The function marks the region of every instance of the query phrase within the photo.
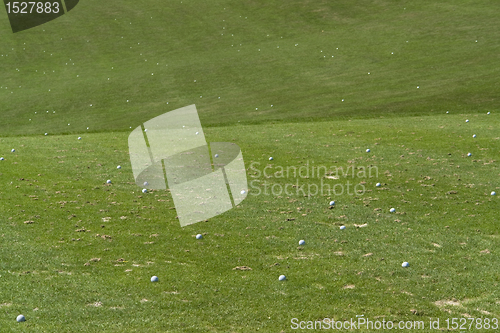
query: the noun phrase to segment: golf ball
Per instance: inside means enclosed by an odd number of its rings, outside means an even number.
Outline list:
[[[330,206],[334,206],[335,205],[335,201],[331,201],[329,204]]]
[[[119,165],[118,164],[117,169],[121,169],[121,166]]]
[[[381,185],[381,183],[376,183],[376,187],[380,187]]]
[[[366,149],[366,152],[369,153],[370,151],[370,149]]]
[[[492,196],[496,195],[496,193],[497,192],[493,191],[491,193]]]
[[[468,153],[467,156],[469,157],[473,154],[470,153]]]
[[[144,182],[144,186],[148,186],[150,184],[147,182],[148,181]]]
[[[18,323],[19,322],[24,322],[26,320],[24,316],[25,315],[18,315],[16,319]]]
[[[473,138],[476,138],[476,135],[474,133]]]
[[[12,149],[11,152],[15,152],[15,149]]]
[[[202,234],[197,234],[196,236],[196,240],[197,238],[198,240],[203,238]]]
[[[409,263],[407,262],[403,262],[402,265],[402,267],[407,268],[405,267],[409,267]]]
[[[487,112],[487,115],[491,114],[489,113],[491,112]]]
[[[344,226],[340,226],[340,229],[343,230],[347,227]]]
[[[470,121],[467,119],[466,122],[467,123]]]
[[[243,190],[240,192],[242,195],[247,193],[246,192],[245,190],[244,190]]]
[[[143,189],[142,192],[143,193],[147,193],[147,189]]]
[[[81,140],[81,137],[78,137],[78,140]]]
[[[107,180],[106,182],[107,184],[111,184],[111,180]]]
[[[215,154],[215,158],[218,158],[220,156],[217,154]]]
[[[272,159],[273,161],[273,157],[269,157],[270,162]]]
[[[395,208],[391,208],[390,211],[392,213],[394,213],[396,211]]]
[[[197,135],[200,133],[198,132],[194,133]]]
[[[3,162],[4,158],[2,157],[0,157],[0,161],[1,159]]]
[[[45,133],[45,136],[49,135],[47,134],[49,133]]]
[[[159,280],[157,276],[153,276],[152,278],[151,276],[151,282],[158,282],[158,280]]]
[[[450,111],[445,112],[448,114],[449,112]]]
[[[300,240],[299,243],[299,245],[304,245],[305,244],[305,240]]]
[[[284,275],[280,275],[279,277],[279,281],[284,281],[286,278],[286,276]]]

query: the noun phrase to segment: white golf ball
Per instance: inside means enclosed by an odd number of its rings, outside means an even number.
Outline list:
[[[476,138],[476,135],[474,133],[473,138]]]
[[[45,136],[49,135],[47,134],[49,133],[45,133]]]
[[[450,111],[445,112],[448,114],[449,112]]]
[[[343,230],[347,227],[344,226],[340,226],[340,229]]]
[[[467,119],[466,122],[467,123],[470,121]]]
[[[366,149],[366,152],[369,153],[370,151],[370,149]]]
[[[390,211],[392,213],[394,213],[396,211],[395,208],[391,208]]]
[[[270,162],[272,159],[273,161],[273,157],[269,157]]]
[[[4,158],[2,157],[0,157],[0,161],[1,159],[3,162]]]
[[[304,245],[305,244],[305,240],[300,240],[299,243],[299,245]]]
[[[11,152],[15,152],[15,149],[12,149]]]
[[[143,193],[147,193],[147,189],[143,189],[142,192]]]
[[[491,193],[492,196],[496,195],[496,193],[497,192],[493,191]]]
[[[240,192],[242,195],[246,194],[246,192],[247,191],[243,190]]]
[[[470,153],[468,153],[467,156],[469,157],[473,154]]]
[[[280,275],[279,277],[279,281],[284,281],[286,278],[286,276],[284,275]]]
[[[18,315],[16,319],[17,322],[24,322],[26,320],[24,316],[25,315]]]
[[[81,137],[78,137],[78,140],[81,140]]]
[[[107,184],[111,184],[112,183],[111,180],[107,180],[106,182]]]
[[[198,240],[203,238],[202,234],[197,234],[196,236],[196,240],[197,238]]]
[[[380,187],[381,185],[381,183],[376,183],[376,187]]]
[[[194,133],[197,135],[200,133],[198,132]]]
[[[148,186],[150,184],[147,182],[148,181],[144,182],[144,186]]]
[[[147,129],[145,129],[144,132],[147,132]]]
[[[151,276],[151,282],[158,282],[158,280],[159,280],[157,276],[153,276],[152,278]]]
[[[217,154],[214,155],[216,159],[217,158],[220,156]]]
[[[334,206],[335,205],[335,201],[331,201],[329,204],[330,206]]]
[[[491,112],[487,112],[487,115],[491,114],[489,113]]]
[[[402,265],[402,267],[407,268],[405,267],[409,267],[409,263],[407,262],[403,262]]]
[[[121,169],[121,166],[119,165],[118,164],[117,169]]]

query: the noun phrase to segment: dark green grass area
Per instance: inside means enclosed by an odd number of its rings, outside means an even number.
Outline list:
[[[135,1],[125,4],[87,1],[79,4],[73,11],[47,24],[15,34],[10,31],[5,13],[0,21],[0,70],[2,77],[0,92],[0,109],[2,113],[2,136],[45,133],[74,133],[90,127],[93,131],[123,130],[170,110],[196,103],[205,126],[217,126],[238,123],[264,123],[272,120],[285,122],[347,118],[369,118],[377,116],[400,116],[427,115],[448,110],[474,113],[497,109],[499,36],[497,25],[498,9],[494,0],[472,5],[469,1],[438,2],[430,1],[357,1],[313,2],[289,1],[285,4],[273,1],[242,2],[214,1],[207,3],[198,1],[168,2]],[[48,110],[57,112],[50,117],[40,116]]]
[[[127,133],[87,134],[77,141],[77,135],[12,138],[2,138],[0,142],[5,160],[1,162],[1,278],[2,327],[18,327],[13,319],[19,312],[27,316],[26,326],[33,330],[171,332],[242,331],[291,331],[291,320],[351,319],[357,315],[394,321],[442,319],[465,316],[495,318],[499,314],[498,293],[498,200],[489,193],[498,190],[498,115],[447,115],[442,116],[293,124],[245,125],[211,128],[204,131],[208,142],[235,142],[241,147],[248,173],[249,195],[237,208],[204,222],[180,228],[169,191],[153,191],[144,195],[134,183],[126,145]],[[336,186],[337,193],[313,193],[321,183]],[[348,182],[361,192],[346,191]],[[159,283],[148,282],[152,275],[159,275]],[[277,281],[280,274],[287,275],[287,282]],[[410,261],[410,268],[402,269],[401,262]],[[278,192],[289,183],[288,194]],[[201,241],[193,237],[198,233],[205,235]],[[253,270],[233,270],[244,265]],[[333,209],[328,206],[330,200],[337,201]],[[300,239],[306,240],[305,246],[297,246]],[[371,168],[372,177],[362,172]],[[302,172],[293,176],[293,167]],[[474,140],[471,133],[482,133]],[[297,191],[297,183],[306,193]],[[393,206],[397,213],[388,213]],[[339,179],[324,178],[338,175]]]

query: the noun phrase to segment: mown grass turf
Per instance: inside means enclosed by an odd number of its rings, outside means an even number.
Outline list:
[[[466,1],[420,2],[362,1],[352,5],[352,1],[319,2],[289,1],[285,4],[275,1],[242,2],[220,1],[187,1],[171,3],[142,1],[119,5],[88,0],[54,22],[12,35],[5,13],[0,22],[0,71],[2,75],[0,102],[2,113],[2,135],[18,135],[79,132],[89,127],[91,131],[123,130],[163,113],[166,108],[176,108],[196,103],[204,125],[213,126],[238,123],[264,123],[268,121],[299,121],[334,117],[350,118],[357,117],[426,115],[445,110],[474,113],[497,109],[499,34],[496,22],[498,11],[494,1],[487,1],[478,6]],[[47,110],[56,112],[53,118],[41,117]]]
[[[206,129],[207,141],[234,141],[241,145],[248,171],[250,190],[248,198],[235,209],[204,222],[180,228],[167,190],[142,194],[133,183],[126,144],[127,133],[88,134],[78,141],[76,135],[1,139],[5,159],[2,163],[2,261],[2,327],[17,327],[13,319],[20,312],[29,317],[25,324],[33,330],[112,331],[208,331],[289,330],[291,319],[313,320],[325,318],[347,319],[360,314],[392,320],[422,320],[468,316],[493,318],[498,315],[498,201],[489,192],[500,189],[494,178],[497,173],[498,148],[497,115],[447,115],[411,118],[411,125],[404,119],[384,119],[274,125],[244,125]],[[364,184],[365,193],[304,195],[289,187],[289,195],[276,193],[281,186],[298,183],[306,188],[322,181],[326,184]],[[355,167],[356,177],[339,175],[339,180],[308,176],[274,174],[280,167],[307,166],[310,173],[314,164],[329,169]],[[434,302],[458,299],[462,306],[445,306],[451,313],[444,312]],[[357,173],[370,166],[378,168],[378,178]],[[264,194],[264,180],[274,187],[275,193]],[[148,282],[152,275],[160,276],[160,283]],[[238,266],[249,266],[251,271],[232,270]],[[285,283],[277,281],[281,273],[288,277]],[[306,239],[306,245],[298,248],[298,239]],[[334,209],[327,207],[331,199],[337,201]],[[205,234],[202,241],[194,240],[197,233]],[[408,269],[400,268],[403,261],[411,262]],[[391,206],[398,211],[394,214],[388,213]]]
[[[450,318],[499,318],[498,203],[499,184],[498,55],[498,7],[495,0],[472,4],[468,1],[346,1],[324,2],[288,1],[181,1],[138,1],[121,3],[86,1],[56,21],[12,35],[6,14],[0,14],[0,157],[0,253],[0,331],[125,332],[289,332],[292,320],[350,319],[362,314],[371,319],[424,321],[429,332],[428,318]],[[247,169],[249,196],[236,208],[204,222],[181,228],[168,190],[142,194],[135,184],[128,155],[127,138],[130,130],[155,116],[191,104],[196,104],[208,142],[234,142],[241,147]],[[337,167],[354,173],[334,179],[325,178],[324,170],[307,178],[278,172],[303,167],[324,166],[332,178]],[[345,188],[343,193],[311,195],[322,183]],[[14,318],[22,312],[28,321],[19,325]],[[369,168],[377,167],[378,175],[369,178]],[[159,283],[148,282],[152,275],[159,276]],[[253,270],[232,270],[238,266],[248,266]],[[280,274],[288,276],[286,282],[277,281]],[[411,264],[406,270],[401,267],[403,260]],[[201,241],[193,237],[198,233],[205,234]],[[287,187],[289,194],[276,192]]]

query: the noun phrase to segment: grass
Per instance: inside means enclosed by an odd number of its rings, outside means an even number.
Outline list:
[[[498,201],[488,193],[499,186],[490,180],[499,170],[491,161],[499,158],[496,148],[498,116],[443,115],[411,119],[412,126],[405,120],[364,120],[278,125],[244,125],[206,129],[207,141],[237,141],[244,153],[251,187],[248,198],[235,209],[202,223],[180,228],[168,191],[154,191],[145,195],[133,184],[126,145],[127,133],[86,134],[81,141],[72,136],[2,138],[2,147],[17,147],[16,153],[9,153],[2,162],[2,243],[2,270],[4,310],[2,325],[13,326],[11,317],[17,313],[29,314],[27,325],[36,330],[54,330],[61,327],[79,331],[187,331],[245,331],[259,328],[265,331],[285,330],[293,317],[310,320],[325,318],[346,319],[361,313],[370,318],[383,315],[386,320],[413,320],[467,314],[475,317],[498,313],[498,262],[495,255],[498,242]],[[330,184],[364,184],[366,193],[306,196],[290,190],[291,195],[265,194],[261,183],[266,181],[278,191],[288,183],[304,185],[319,184],[323,180]],[[327,171],[355,166],[359,176],[328,180],[322,177],[282,177],[274,174],[281,167],[309,165],[311,171],[313,163],[329,167]],[[448,306],[450,314],[442,312],[436,301],[459,299],[463,307]],[[370,165],[378,167],[379,177],[363,177],[358,171]],[[148,279],[154,274],[160,277],[160,283],[151,284]],[[337,201],[335,209],[327,208],[331,197]],[[276,281],[279,274],[287,275],[286,283]],[[251,271],[232,270],[238,266],[252,267]],[[410,261],[410,269],[399,268],[403,261]],[[196,233],[206,234],[201,242],[194,239]],[[306,246],[298,247],[298,239],[306,239]],[[472,140],[472,132],[481,132],[482,136]],[[299,152],[291,148],[307,142]],[[262,173],[268,164],[267,174],[274,175],[267,179]],[[390,207],[396,207],[397,214],[388,213]],[[364,153],[365,147],[372,147],[372,153]],[[437,137],[443,138],[437,145],[432,139]],[[465,117],[471,118],[471,123],[462,122]]]
[[[292,320],[348,320],[362,314],[371,320],[425,321],[427,333],[429,318],[440,318],[443,329],[446,318],[498,318],[500,314],[498,242],[498,196],[490,196],[491,190],[500,193],[499,176],[498,43],[496,2],[491,1],[472,7],[468,1],[420,2],[363,1],[309,2],[205,2],[184,0],[174,3],[136,1],[119,6],[93,1],[82,2],[68,14],[45,25],[12,35],[6,15],[0,17],[0,107],[3,125],[0,138],[0,230],[0,324],[2,331],[141,332],[290,332]],[[191,104],[197,105],[207,142],[234,142],[240,146],[248,173],[249,195],[238,207],[204,222],[181,228],[168,190],[143,194],[135,184],[129,160],[127,140],[130,130],[155,116]],[[325,166],[328,174],[340,168],[356,172],[335,180],[312,174],[307,178],[278,172],[312,166]],[[344,193],[307,195],[307,188],[323,184],[343,186]],[[370,178],[363,171],[375,166],[379,174]],[[28,320],[20,325],[13,320],[21,312]],[[347,183],[363,191],[347,193]],[[159,277],[159,283],[148,282],[153,274]],[[287,282],[277,281],[280,274],[287,275]],[[409,269],[400,268],[403,261],[411,263]]]

